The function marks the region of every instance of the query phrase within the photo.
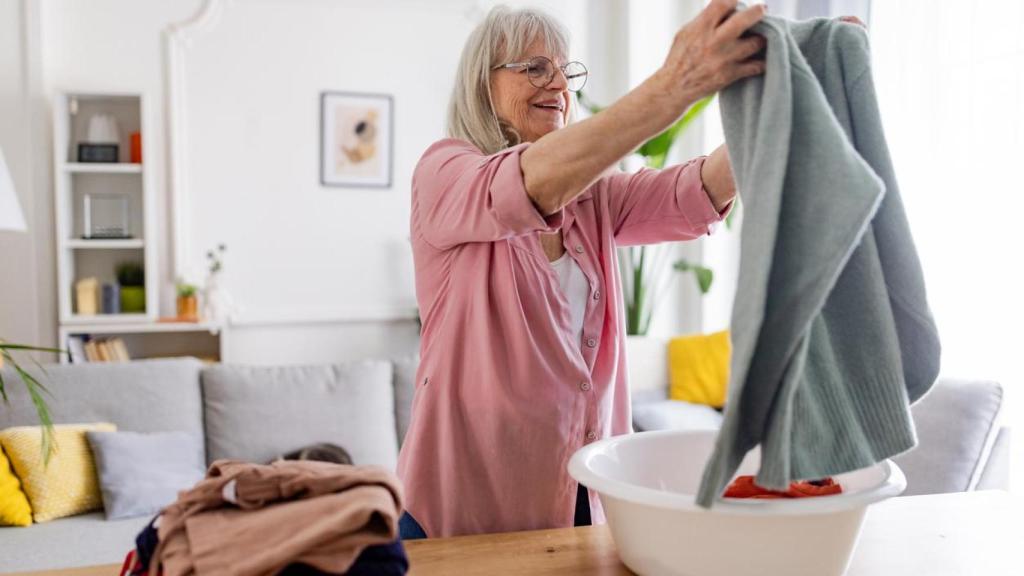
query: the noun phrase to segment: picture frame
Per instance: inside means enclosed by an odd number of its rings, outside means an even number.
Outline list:
[[[321,93],[320,120],[320,181],[322,186],[368,188],[390,188],[392,184],[393,158],[393,99],[391,95],[383,94],[326,91]]]

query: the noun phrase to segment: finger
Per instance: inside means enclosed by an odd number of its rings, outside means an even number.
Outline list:
[[[737,4],[737,0],[712,0],[697,18],[704,20],[713,26],[717,26],[731,13],[735,10]]]
[[[737,40],[730,43],[726,53],[730,60],[738,62],[746,60],[759,52],[765,47],[766,43],[765,38],[759,35],[754,35],[750,37]]]
[[[766,8],[764,4],[757,5],[735,13],[717,28],[716,37],[723,39],[733,39],[738,38],[748,29],[762,19],[766,13]]]
[[[766,65],[765,61],[753,59],[738,64],[733,68],[731,76],[733,81],[752,76],[764,74]]]
[[[845,22],[862,26],[862,27],[866,28],[866,24],[857,17],[855,16],[844,16],[839,18],[839,20]]]

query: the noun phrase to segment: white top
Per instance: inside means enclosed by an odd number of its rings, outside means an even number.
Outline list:
[[[559,279],[560,286],[567,299],[569,306],[573,340],[577,345],[581,345],[585,310],[590,291],[589,282],[576,261],[566,251],[561,257],[550,263]]]

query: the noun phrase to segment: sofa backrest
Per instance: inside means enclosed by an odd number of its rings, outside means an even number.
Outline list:
[[[969,491],[977,488],[1000,430],[1004,388],[998,383],[993,381],[940,377],[929,392],[911,407],[919,443],[914,449],[893,458],[906,474],[908,484],[903,496]],[[1005,460],[998,459],[991,464],[997,466]],[[1006,453],[998,453],[999,458],[1006,459]]]
[[[254,366],[214,365],[203,370],[201,375],[208,461],[229,458],[258,462],[267,462],[285,453],[319,442],[335,443],[350,453],[355,464],[374,464],[394,469],[397,463],[398,439],[396,428],[393,371],[390,361],[364,360],[331,365],[264,367]]]
[[[55,424],[104,422],[112,422],[122,431],[145,432],[182,431],[203,437],[203,416],[199,378],[202,362],[191,358],[134,361],[129,363],[46,365],[44,371],[33,365],[22,366],[50,391],[44,394]],[[7,406],[0,405],[0,429],[15,426],[39,425],[38,416],[24,385],[12,367],[5,365],[2,375],[10,402]]]
[[[399,446],[403,441],[410,424],[412,403],[415,392],[415,382],[420,359],[419,354],[395,359],[393,364],[394,374],[395,415]]]

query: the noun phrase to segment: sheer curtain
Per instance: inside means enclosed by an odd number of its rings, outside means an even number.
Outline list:
[[[903,0],[874,3],[869,26],[873,48],[875,80],[887,135],[915,240],[925,269],[929,298],[943,341],[943,374],[996,379],[1006,387],[1008,423],[1022,422],[1024,395],[1024,275],[1022,269],[1024,242],[1024,8],[1020,0],[991,0],[981,3],[946,0]],[[1018,432],[1013,465],[1015,490],[1023,489],[1021,439]]]

